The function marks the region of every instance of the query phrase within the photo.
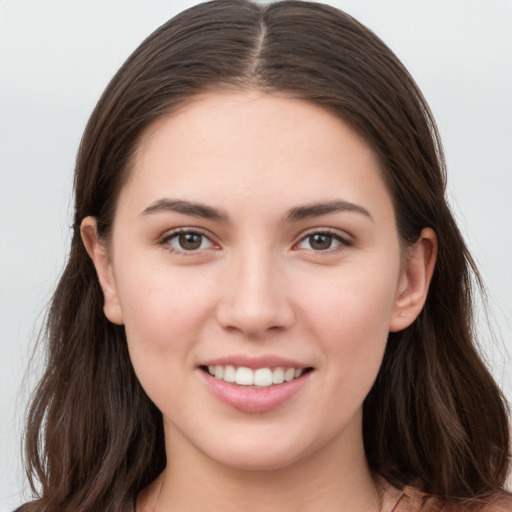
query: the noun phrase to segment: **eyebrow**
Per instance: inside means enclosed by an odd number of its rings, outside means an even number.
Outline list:
[[[199,203],[182,200],[165,198],[156,201],[144,210],[140,215],[148,215],[163,212],[175,212],[191,216],[225,222],[230,218],[225,211]],[[293,208],[287,213],[284,220],[288,223],[338,212],[353,212],[361,214],[373,221],[371,214],[363,207],[354,203],[342,200],[335,200],[326,202],[316,203],[301,206]]]
[[[353,212],[361,214],[373,221],[374,220],[368,210],[361,206],[344,200],[333,200],[335,201],[324,202],[301,206],[291,209],[285,217],[285,222],[292,222],[338,212]]]
[[[161,199],[153,203],[142,212],[141,215],[147,215],[162,212],[176,212],[186,215],[219,221],[226,221],[228,217],[224,211],[198,203],[183,200]]]

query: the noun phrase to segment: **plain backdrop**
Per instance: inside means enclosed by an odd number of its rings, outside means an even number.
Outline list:
[[[197,2],[161,0],[0,0],[0,499],[0,512],[9,511],[20,504],[27,489],[20,463],[22,421],[29,392],[37,377],[38,362],[22,384],[30,353],[48,301],[64,262],[70,237],[72,173],[75,155],[84,125],[103,88],[122,62],[148,34],[178,11]],[[481,316],[480,328],[485,354],[499,383],[512,399],[511,363],[512,339],[512,0],[341,0],[332,2],[370,27],[391,47],[412,73],[430,104],[439,125],[446,152],[449,173],[448,194],[455,213],[489,288],[489,313],[497,335],[493,342]]]

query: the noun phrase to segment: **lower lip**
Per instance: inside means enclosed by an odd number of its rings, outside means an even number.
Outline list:
[[[221,401],[233,408],[240,411],[248,413],[261,413],[273,410],[283,405],[299,392],[309,379],[311,371],[307,372],[298,378],[291,381],[265,388],[258,388],[246,386],[241,386],[218,379],[203,371],[199,370],[203,375],[203,377],[211,392]]]

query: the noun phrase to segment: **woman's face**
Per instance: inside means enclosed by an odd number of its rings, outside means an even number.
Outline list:
[[[152,126],[140,143],[129,179],[120,194],[108,251],[95,259],[105,295],[105,312],[112,322],[124,323],[133,366],[144,389],[163,414],[167,443],[173,453],[187,453],[239,468],[278,468],[323,452],[362,451],[361,430],[362,404],[378,373],[389,331],[401,329],[412,321],[405,304],[410,282],[403,267],[392,202],[371,149],[339,118],[308,102],[255,93],[203,95]]]

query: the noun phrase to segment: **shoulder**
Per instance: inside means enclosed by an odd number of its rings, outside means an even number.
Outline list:
[[[512,512],[512,495],[505,492],[492,498],[484,500],[477,499],[463,503],[459,503],[447,502],[426,494],[415,488],[406,486],[404,489],[403,495],[393,512]]]
[[[490,505],[486,508],[482,508],[482,512],[512,512],[512,495],[508,493],[503,493],[503,495],[499,496],[494,503]]]

